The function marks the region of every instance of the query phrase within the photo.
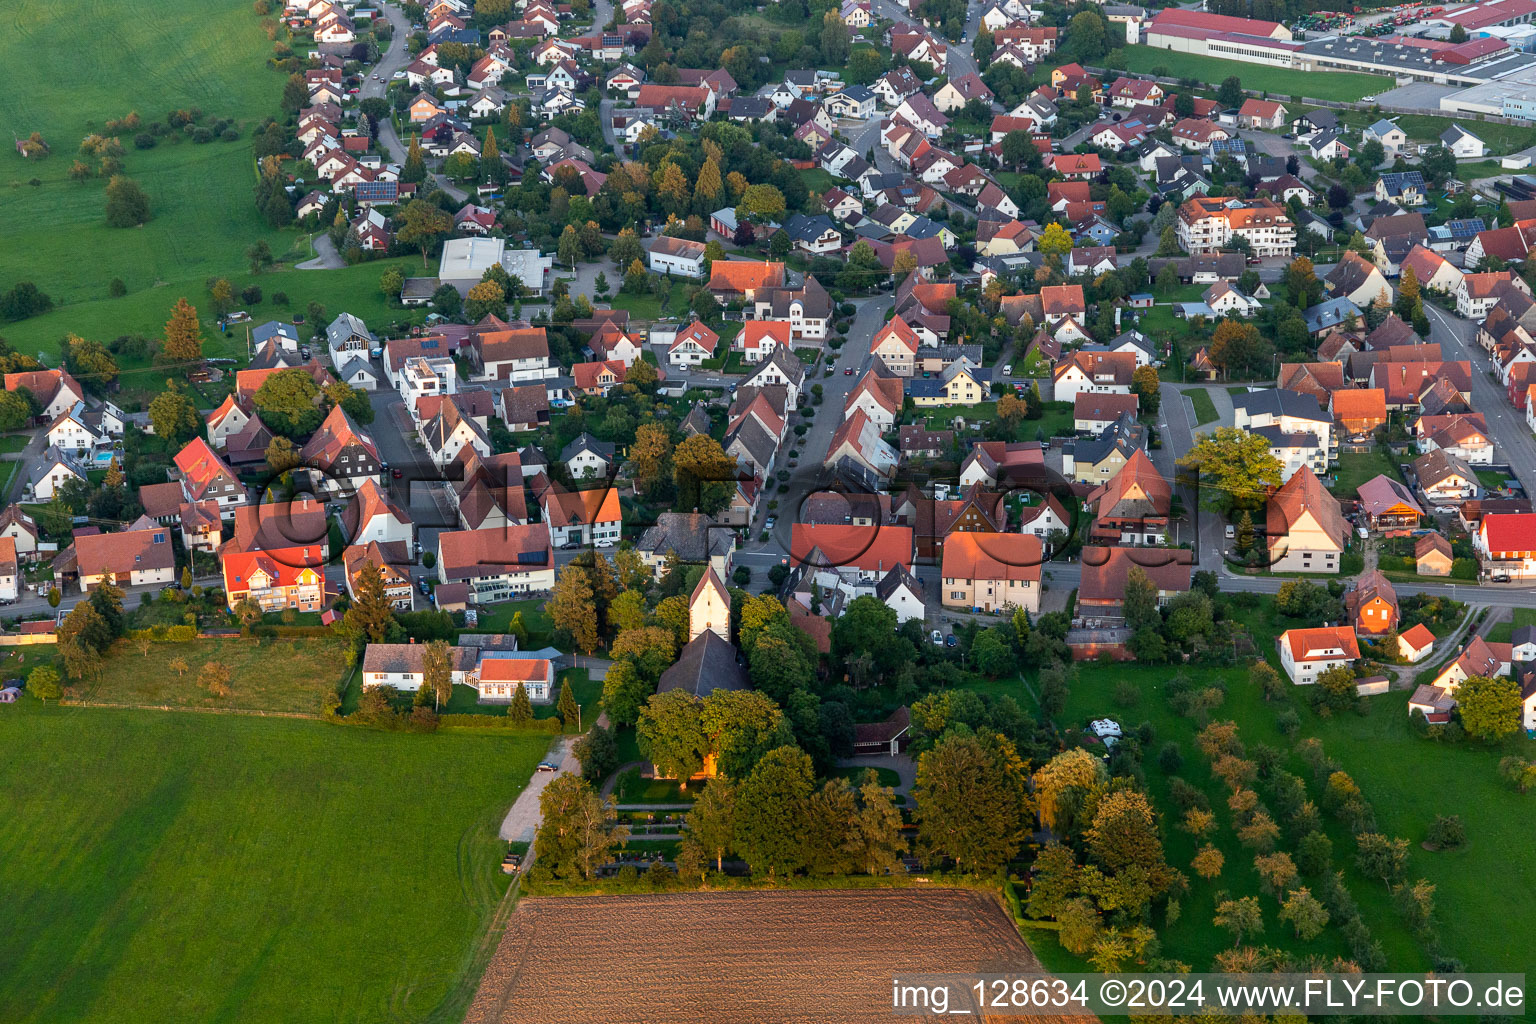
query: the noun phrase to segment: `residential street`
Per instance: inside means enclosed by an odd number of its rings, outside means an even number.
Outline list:
[[[1492,369],[1488,356],[1476,345],[1477,324],[1452,315],[1426,301],[1424,307],[1433,327],[1427,340],[1439,343],[1446,358],[1452,360],[1469,360],[1472,365],[1472,408],[1484,416],[1496,448],[1495,458],[1508,462],[1528,494],[1536,494],[1536,443],[1524,419],[1509,402],[1506,391],[1488,376]]]
[[[407,66],[412,59],[405,42],[412,29],[410,22],[400,10],[391,3],[380,3],[379,8],[391,24],[393,35],[389,46],[372,73],[364,82],[361,94],[363,98],[384,96],[393,74]],[[401,141],[391,120],[387,119],[379,124],[378,140],[387,152],[391,161],[403,164],[407,155],[407,148]],[[452,184],[440,174],[434,174],[433,179],[440,188],[456,201],[461,202],[466,200],[468,193]]]

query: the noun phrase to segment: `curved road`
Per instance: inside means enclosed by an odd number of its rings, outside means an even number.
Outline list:
[[[361,97],[384,97],[392,76],[412,61],[406,42],[413,26],[402,12],[391,3],[380,3],[379,8],[392,26],[393,34],[390,44],[369,77],[365,78],[361,91]],[[392,120],[386,120],[379,125],[378,140],[392,162],[404,164],[408,148],[402,144]],[[468,196],[465,191],[453,185],[441,174],[433,174],[433,179],[437,186],[458,202],[464,202]],[[375,80],[371,75],[377,75],[380,80]]]

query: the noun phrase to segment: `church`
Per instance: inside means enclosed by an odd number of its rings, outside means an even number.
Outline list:
[[[660,675],[658,693],[681,688],[701,698],[716,689],[740,690],[749,688],[747,676],[738,659],[736,648],[730,642],[731,598],[723,581],[712,565],[708,566],[689,599],[690,639],[680,652],[677,662]]]

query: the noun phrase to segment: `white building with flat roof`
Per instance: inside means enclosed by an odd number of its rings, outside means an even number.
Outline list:
[[[527,290],[536,295],[543,295],[552,270],[553,258],[545,256],[536,250],[508,250],[504,238],[469,237],[449,240],[444,243],[438,276],[440,284],[450,284],[465,296],[490,267],[499,263],[510,276],[517,278]]]

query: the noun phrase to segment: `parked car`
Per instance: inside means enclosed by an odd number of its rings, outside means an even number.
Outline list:
[[[844,369],[844,375],[852,375],[854,371],[852,367],[849,367]]]
[[[400,469],[396,468],[391,471],[392,479],[401,479],[403,475]]]
[[[1448,515],[1457,513],[1457,509],[1455,506],[1445,505],[1434,507],[1434,511],[1438,514],[1444,514]]]
[[[536,770],[538,772],[546,772],[553,773],[558,771],[558,766],[548,761],[538,763]]]
[[[1225,528],[1225,536],[1227,540],[1231,540],[1235,539],[1235,526],[1229,523]]]
[[[944,639],[945,646],[950,648],[957,646],[958,640],[954,634],[949,634]]]
[[[931,641],[935,646],[942,646],[944,642],[942,633],[938,630],[932,630],[930,635]]]
[[[765,519],[764,528],[771,531],[776,525],[777,520],[775,515],[770,515]]]

